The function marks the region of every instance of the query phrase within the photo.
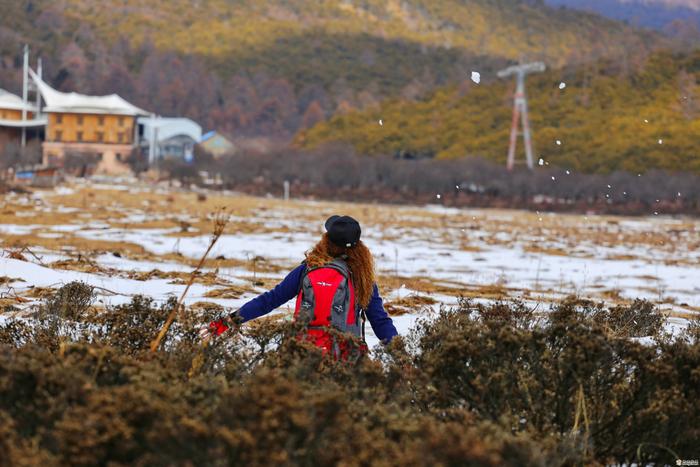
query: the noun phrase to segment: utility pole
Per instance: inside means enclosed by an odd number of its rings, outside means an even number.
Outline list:
[[[532,73],[543,72],[546,68],[545,64],[541,62],[534,62],[532,63],[512,66],[498,72],[498,78],[504,78],[515,75],[517,85],[514,100],[513,114],[507,163],[507,170],[512,170],[515,163],[515,154],[518,132],[518,120],[522,119],[523,133],[526,156],[527,169],[534,170],[534,161],[531,136],[528,113],[527,99],[525,91],[525,76]]]
[[[23,123],[21,135],[21,145],[23,149],[26,145],[26,123],[27,117],[28,95],[28,80],[29,58],[29,48],[27,43],[24,47],[23,64],[23,81],[22,98],[23,102],[21,114]]]
[[[36,84],[32,81],[30,81],[29,84],[36,94],[35,96],[36,104],[36,113],[35,118],[39,117],[41,113],[41,95]],[[43,79],[43,62],[40,56],[37,60],[37,73],[39,80]]]
[[[149,139],[149,155],[148,153],[149,168],[155,167],[156,161],[156,128],[156,118],[155,114],[151,114],[147,121],[149,125],[150,130]]]

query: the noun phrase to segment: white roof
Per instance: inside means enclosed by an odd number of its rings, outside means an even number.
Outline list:
[[[137,121],[138,125],[143,125],[143,136],[142,140],[145,142],[150,142],[156,129],[158,142],[164,141],[173,137],[182,135],[190,137],[196,142],[200,141],[202,134],[202,129],[200,125],[190,119],[184,118],[143,117],[139,117]]]
[[[5,90],[0,88],[0,109],[20,110],[25,109],[28,111],[34,112],[36,111],[36,107],[30,103],[24,104],[22,98]]]
[[[69,93],[60,92],[54,89],[37,76],[34,71],[30,69],[30,73],[45,103],[44,112],[51,112],[83,113],[96,114],[110,114],[136,116],[139,115],[149,115],[149,113],[131,104],[116,94],[104,96],[89,96],[73,92]]]
[[[36,118],[25,120],[16,120],[0,119],[0,127],[25,128],[32,128],[46,126],[47,124],[47,118],[44,116]]]

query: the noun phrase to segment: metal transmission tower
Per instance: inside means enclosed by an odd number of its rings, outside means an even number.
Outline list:
[[[515,162],[515,154],[518,131],[518,120],[521,116],[522,122],[527,166],[531,171],[534,167],[534,163],[531,136],[528,113],[527,99],[525,91],[525,76],[532,73],[543,72],[546,68],[545,64],[541,62],[534,62],[532,63],[512,66],[498,72],[498,77],[503,78],[516,75],[517,85],[516,91],[514,97],[514,103],[513,114],[507,163],[508,170],[512,170]]]

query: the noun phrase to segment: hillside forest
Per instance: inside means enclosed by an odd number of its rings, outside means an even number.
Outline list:
[[[531,123],[534,130],[534,145],[537,156],[547,163],[576,171],[606,173],[621,170],[637,173],[653,168],[700,173],[700,150],[698,146],[700,131],[700,50],[685,54],[658,53],[650,57],[636,71],[631,71],[618,61],[601,61],[582,67],[568,67],[529,77],[527,83]],[[505,164],[511,123],[514,82],[509,81],[480,84],[465,80],[460,84],[441,88],[427,99],[416,102],[389,100],[374,109],[337,116],[299,135],[296,142],[305,147],[314,147],[324,142],[339,141],[351,143],[360,154],[405,154],[421,157],[454,158],[468,156],[478,156]],[[524,159],[521,139],[518,158]]]
[[[183,0],[140,2],[133,0],[0,0],[0,87],[19,93],[23,44],[29,44],[33,58],[42,57],[45,79],[60,90],[96,94],[117,93],[136,105],[164,116],[185,116],[237,140],[287,145],[291,141],[304,150],[333,140],[351,144],[359,153],[447,158],[477,155],[501,163],[505,157],[513,83],[496,79],[497,70],[521,60],[544,60],[549,71],[528,81],[537,154],[546,161],[576,170],[605,173],[613,170],[644,171],[650,168],[699,171],[700,163],[692,144],[698,129],[698,55],[693,48],[660,33],[637,28],[582,11],[549,7],[537,0],[400,1],[358,0],[277,0],[265,1]],[[480,72],[480,84],[469,81],[472,71]]]

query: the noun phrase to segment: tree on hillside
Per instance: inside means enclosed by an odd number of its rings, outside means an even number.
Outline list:
[[[686,119],[691,120],[698,118],[700,115],[700,89],[697,83],[697,79],[695,75],[691,74],[684,70],[681,70],[677,78],[678,84],[678,105],[679,111],[683,114]]]
[[[302,118],[301,128],[306,129],[313,127],[316,124],[324,120],[325,118],[325,114],[318,101],[313,100],[308,107]]]
[[[88,61],[82,48],[76,42],[71,42],[61,51],[59,62],[60,70],[59,75],[62,79],[56,84],[56,87],[63,90],[77,91],[86,88],[87,80]]]

